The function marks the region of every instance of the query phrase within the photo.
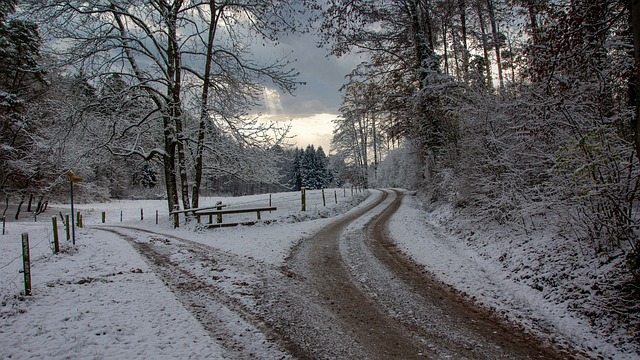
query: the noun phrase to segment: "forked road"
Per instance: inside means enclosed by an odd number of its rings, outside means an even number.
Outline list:
[[[568,354],[560,354],[542,345],[540,341],[524,334],[513,327],[500,323],[490,315],[472,307],[457,295],[429,276],[396,249],[387,231],[387,222],[400,206],[403,193],[385,190],[379,200],[359,212],[331,225],[303,244],[292,259],[292,268],[305,275],[307,282],[317,289],[319,301],[335,315],[334,327],[339,328],[346,340],[347,348],[329,355],[373,359],[409,359],[418,358],[441,359],[515,359],[538,358],[543,359],[568,358]],[[350,225],[364,220],[364,227]]]
[[[569,354],[559,352],[512,326],[501,323],[489,314],[470,305],[406,258],[394,246],[387,231],[387,222],[400,206],[403,193],[386,190],[375,195],[376,199],[366,207],[342,217],[296,247],[282,269],[256,263],[186,240],[159,234],[147,234],[149,242],[127,235],[133,229],[111,229],[131,242],[147,260],[149,265],[222,346],[228,358],[267,357],[354,359],[561,359],[572,358]],[[231,315],[246,324],[246,336],[238,335],[235,328],[225,328]],[[193,255],[178,263],[172,260],[178,254],[187,252]]]

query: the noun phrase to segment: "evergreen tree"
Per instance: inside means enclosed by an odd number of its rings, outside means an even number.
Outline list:
[[[290,153],[291,164],[285,181],[289,188],[298,191],[303,187],[307,189],[319,189],[328,187],[334,179],[329,167],[329,160],[321,147],[316,148],[312,145],[308,145],[305,149],[297,148]]]
[[[41,162],[41,158],[33,155],[38,153],[43,143],[39,143],[41,126],[27,117],[28,105],[40,92],[39,87],[43,84],[42,77],[43,72],[38,69],[41,41],[36,23],[10,18],[15,10],[16,0],[0,0],[0,161],[0,191],[7,193],[19,192],[25,189],[37,187],[42,177],[42,169],[47,166]]]
[[[301,172],[304,154],[304,150],[296,148],[294,151],[293,166],[293,171],[292,184],[295,190],[298,191],[302,188],[302,172]]]
[[[38,67],[38,62],[40,55],[41,40],[37,26],[34,22],[16,19],[9,19],[9,17],[15,10],[15,1],[11,0],[0,0],[0,65],[0,92],[22,96],[28,95],[35,81],[41,81],[43,72]]]
[[[329,160],[321,146],[316,149],[316,157],[318,173],[318,177],[320,181],[320,188],[325,188],[331,185],[333,180],[333,176],[329,166]]]

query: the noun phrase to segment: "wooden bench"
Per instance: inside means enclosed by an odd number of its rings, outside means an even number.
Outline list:
[[[203,225],[209,228],[214,228],[233,227],[241,225],[244,226],[251,226],[256,224],[259,222],[263,224],[270,224],[278,221],[276,219],[272,219],[270,220],[263,220],[247,221],[231,223],[221,223],[209,224]]]
[[[217,217],[217,224],[222,224],[222,215],[227,214],[231,214],[248,213],[255,212],[257,216],[257,220],[261,220],[261,212],[268,211],[274,211],[278,209],[275,207],[257,207],[255,208],[245,208],[229,209],[221,210],[223,209],[209,210],[199,210],[195,212],[197,219],[198,223],[200,223],[200,216],[209,216],[209,224],[213,224],[213,216],[216,215]]]
[[[177,217],[180,215],[178,214],[184,214],[192,212],[194,213],[199,211],[214,210],[222,210],[222,208],[228,206],[228,205],[220,203],[219,203],[214,206],[210,206],[197,208],[193,208],[184,210],[177,210],[169,212],[170,215],[173,215]],[[176,223],[179,223],[179,219],[175,219]],[[196,215],[198,220],[199,223],[199,216]]]

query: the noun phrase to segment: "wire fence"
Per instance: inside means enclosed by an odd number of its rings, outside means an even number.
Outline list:
[[[31,216],[26,220],[7,223],[0,238],[0,300],[19,295],[24,289],[23,280],[21,236],[22,232],[29,232],[31,241],[30,246],[31,266],[36,267],[42,262],[53,256],[54,245],[52,224],[49,216],[41,215],[37,218]],[[320,190],[307,190],[303,192],[294,192],[254,195],[238,197],[205,197],[201,199],[201,207],[211,207],[220,202],[225,205],[225,209],[271,207],[277,207],[276,211],[263,213],[263,218],[276,217],[284,217],[303,212],[303,196],[305,203],[306,211],[310,212],[332,208],[351,201],[353,196],[362,191],[348,188],[335,188]],[[74,219],[78,229],[95,224],[127,222],[142,222],[147,224],[170,223],[169,211],[161,200],[151,204],[141,201],[122,202],[122,207],[118,209],[112,207],[106,210],[99,209],[100,204],[78,206]],[[71,214],[60,211],[54,216],[63,221],[58,228],[58,237],[63,248],[73,247],[65,220],[67,216],[71,219]],[[256,214],[225,215],[225,221],[242,221]],[[43,285],[33,281],[34,286]],[[139,203],[144,206],[136,207]]]
[[[146,204],[138,208],[132,207],[101,209],[99,204],[91,207],[84,207],[78,206],[78,211],[82,212],[82,221],[84,225],[107,223],[138,221],[144,222],[149,224],[167,222],[171,220],[166,203],[162,201],[157,201],[152,205]],[[226,209],[269,207],[277,207],[277,214],[302,211],[302,191],[253,195],[237,197],[201,197],[198,208],[215,207],[220,201]],[[334,188],[330,189],[305,190],[306,211],[320,210],[324,208],[329,208],[350,201],[353,196],[362,191],[348,188]],[[234,214],[225,216],[225,218],[242,220],[250,218],[256,214]]]
[[[9,257],[0,259],[0,297],[3,301],[7,298],[20,294],[24,290],[23,281],[23,265],[22,261],[23,257],[22,248],[22,233],[7,232],[1,239],[3,251]],[[31,236],[31,240],[29,243],[30,263],[32,268],[42,262],[53,253],[53,246],[52,231],[44,227],[29,226],[29,231],[24,232],[34,234],[37,236]]]

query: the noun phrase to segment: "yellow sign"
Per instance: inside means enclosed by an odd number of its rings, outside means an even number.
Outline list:
[[[83,180],[83,178],[76,177],[71,171],[68,171],[66,174],[70,181],[73,182],[82,182]]]

